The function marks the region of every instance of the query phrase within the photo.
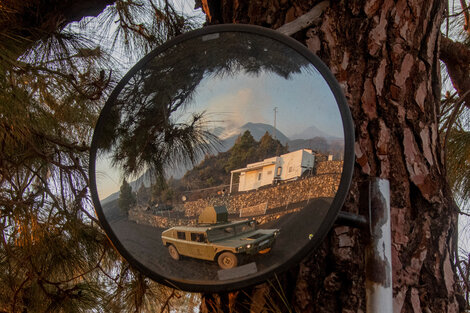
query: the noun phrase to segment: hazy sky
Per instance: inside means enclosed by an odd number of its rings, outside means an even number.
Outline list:
[[[293,75],[291,79],[287,80],[274,74],[263,73],[258,76],[251,76],[240,72],[239,75],[223,78],[205,78],[198,87],[190,105],[186,106],[185,114],[180,112],[182,119],[188,113],[206,111],[208,120],[213,121],[213,126],[220,126],[226,128],[236,128],[249,122],[262,123],[273,125],[274,115],[273,108],[278,106],[277,121],[277,128],[288,137],[301,132],[312,125],[331,136],[342,137],[342,126],[339,111],[333,96],[326,83],[318,74],[309,73]],[[97,162],[97,172],[98,191],[102,199],[119,190],[122,180],[119,172],[109,166],[109,161],[102,159]]]
[[[274,108],[277,107],[276,127],[288,137],[301,132],[307,128],[313,126],[332,136],[343,137],[342,123],[336,102],[327,84],[319,74],[309,73],[292,75],[291,79],[287,80],[275,74],[268,73],[261,73],[258,77],[241,73],[233,77],[221,78],[207,78],[203,80],[196,90],[197,92],[193,100],[194,104],[188,107],[188,112],[206,110],[208,114],[208,119],[218,121],[217,125],[226,128],[243,126],[246,122],[263,123],[273,125],[274,121]]]
[[[105,157],[98,158],[97,156],[96,163],[96,180],[97,190],[100,200],[104,199],[113,193],[119,190],[122,183],[122,177],[119,171],[111,167],[110,160]]]
[[[301,73],[292,75],[287,79],[270,72],[261,72],[257,75],[246,73],[242,71],[221,77],[212,75],[203,79],[196,89],[188,105],[184,106],[184,111],[177,111],[172,117],[177,121],[182,122],[193,113],[206,112],[206,119],[212,124],[208,127],[221,127],[226,130],[225,135],[229,134],[231,129],[236,130],[241,126],[249,122],[274,125],[274,108],[277,107],[276,128],[288,137],[301,133],[306,129],[313,126],[329,136],[343,138],[342,123],[338,107],[331,91],[326,82],[318,72],[311,67],[309,71],[303,69]],[[102,158],[97,161],[96,167],[97,171],[96,176],[99,196],[102,200],[119,189],[123,179],[118,169],[111,168],[109,160]],[[309,139],[315,136],[308,134],[301,138]]]

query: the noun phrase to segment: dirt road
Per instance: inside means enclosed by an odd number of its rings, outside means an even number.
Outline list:
[[[216,262],[206,261],[190,258],[183,258],[178,261],[172,260],[168,253],[167,248],[163,246],[161,239],[161,233],[163,229],[145,225],[140,225],[128,220],[127,216],[115,214],[109,222],[113,230],[126,250],[143,265],[149,269],[161,275],[175,280],[210,281],[219,280],[218,275],[219,268]],[[259,226],[261,228],[275,228],[281,231],[269,254],[259,255],[245,262],[255,262],[258,272],[263,272],[278,266],[286,261],[308,243],[310,234],[314,235],[322,223],[331,203],[331,199],[312,199],[307,207],[303,208],[300,212],[283,215],[278,219]]]

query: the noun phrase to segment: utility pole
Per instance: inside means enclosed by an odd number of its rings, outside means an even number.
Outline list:
[[[274,130],[273,139],[276,139],[276,116],[278,111],[278,107],[274,107],[273,112],[274,110]]]

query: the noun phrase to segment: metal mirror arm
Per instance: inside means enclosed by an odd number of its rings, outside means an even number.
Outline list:
[[[366,212],[366,215],[357,214],[349,212],[343,211],[339,211],[335,224],[337,226],[347,226],[355,228],[364,229],[370,229],[371,203],[371,180],[368,180],[359,184],[359,211]]]
[[[340,211],[336,220],[335,223],[338,226],[347,226],[351,227],[364,229],[369,227],[369,223],[368,218],[365,217],[365,216],[352,213],[344,211]]]

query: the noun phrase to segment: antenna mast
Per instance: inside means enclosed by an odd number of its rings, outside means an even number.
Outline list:
[[[274,107],[273,112],[274,110],[274,130],[273,139],[276,139],[276,116],[278,111],[278,107]]]

